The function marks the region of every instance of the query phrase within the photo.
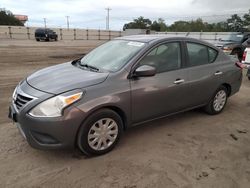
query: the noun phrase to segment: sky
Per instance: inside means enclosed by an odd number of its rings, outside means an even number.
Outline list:
[[[175,21],[180,20],[191,20],[200,17],[204,20],[210,22],[215,22],[224,20],[232,14],[236,13],[242,15],[250,10],[250,0],[239,0],[235,1],[223,0],[153,0],[149,1],[145,0],[122,0],[124,1],[116,0],[0,0],[0,8],[4,8],[11,11],[14,14],[21,14],[28,15],[29,21],[25,24],[28,26],[44,27],[44,18],[46,18],[48,28],[49,27],[56,27],[65,28],[67,27],[66,16],[69,16],[69,22],[70,28],[106,29],[106,20],[107,12],[104,8],[111,7],[110,16],[110,30],[122,30],[123,25],[140,16],[153,20],[157,20],[159,18],[163,18],[167,24],[171,24]]]

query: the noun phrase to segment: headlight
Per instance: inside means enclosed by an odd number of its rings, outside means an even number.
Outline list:
[[[62,116],[62,112],[64,108],[68,106],[81,99],[83,92],[76,92],[78,93],[67,95],[59,95],[49,99],[39,104],[30,111],[29,114],[34,117],[57,117]]]

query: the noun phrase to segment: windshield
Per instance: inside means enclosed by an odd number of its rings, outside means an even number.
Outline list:
[[[82,58],[80,64],[98,68],[99,69],[103,69],[109,71],[114,72],[118,70],[126,64],[140,49],[142,49],[145,44],[145,43],[140,42],[136,42],[121,40],[113,40],[102,45],[92,51],[88,54]]]
[[[244,36],[241,34],[232,34],[222,39],[224,41],[237,42],[241,42]]]

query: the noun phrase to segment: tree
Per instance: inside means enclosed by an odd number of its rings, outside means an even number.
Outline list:
[[[167,25],[165,23],[164,19],[160,18],[159,17],[158,21],[154,21],[152,25],[151,26],[151,30],[159,31],[163,31],[163,32],[167,30]]]
[[[244,27],[250,29],[250,9],[248,14],[244,14],[243,19],[244,19],[243,22]]]
[[[157,21],[153,21],[152,25],[151,25],[150,29],[156,31],[161,31],[161,27],[159,23]]]
[[[193,28],[190,30],[198,32],[202,31],[206,31],[207,29],[207,25],[209,25],[205,22],[202,22],[204,21],[200,18],[198,18],[198,19],[194,21],[192,20],[190,23],[190,28]]]
[[[124,30],[127,29],[136,28],[145,29],[149,29],[157,31],[162,31],[183,32],[202,32],[200,31],[207,32],[243,32],[248,30],[249,32],[250,28],[250,9],[249,12],[243,15],[245,16],[241,17],[236,14],[232,15],[229,19],[216,23],[210,23],[204,22],[201,18],[195,19],[197,20],[185,21],[177,21],[172,24],[173,25],[168,26],[166,25],[164,20],[160,17],[157,21],[155,20],[152,24],[151,20],[143,18],[142,16],[136,19],[132,22],[125,24],[123,28]]]
[[[184,31],[188,32],[190,31],[189,24],[188,22],[184,21],[177,21],[173,23],[168,29],[168,31],[185,32]]]
[[[128,29],[149,29],[152,23],[150,19],[145,19],[145,18],[141,16],[138,18],[133,20],[133,22],[131,22],[127,24],[126,23],[123,27],[123,30]]]
[[[239,16],[236,14],[235,14],[230,17],[232,18],[227,19],[228,29],[231,31],[236,31],[234,32],[243,31],[243,21],[240,16]]]
[[[14,16],[11,12],[4,9],[0,9],[0,25],[11,25],[22,26],[24,25],[21,21],[14,17]]]
[[[149,29],[157,31],[166,31],[167,27],[164,20],[161,18],[160,17],[157,21],[153,21],[153,24],[152,21],[149,19],[145,18],[141,16],[139,18],[132,20],[134,21],[123,25],[123,30],[128,29]]]
[[[229,31],[228,28],[228,24],[227,23],[222,21],[223,22],[213,23],[208,25],[209,29],[210,27],[209,31],[212,32],[225,32]]]
[[[208,24],[210,23],[205,22],[200,18],[196,19],[198,20],[186,21],[177,21],[175,22],[167,28],[168,31],[177,32],[202,32],[200,31],[207,32],[225,32],[230,31],[226,22],[222,22],[214,23]]]

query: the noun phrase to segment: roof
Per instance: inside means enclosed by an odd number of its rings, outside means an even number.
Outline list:
[[[159,40],[166,39],[183,39],[188,37],[176,37],[164,35],[157,34],[159,35],[133,35],[125,36],[117,38],[116,39],[128,40],[142,42],[146,42],[146,43]]]
[[[188,40],[193,42],[197,42],[214,48],[219,49],[211,43],[203,40],[197,39],[191,37],[175,36],[170,36],[163,34],[157,34],[155,35],[135,35],[125,36],[117,38],[116,39],[126,40],[133,41],[148,43],[152,43],[156,42],[156,43],[160,41],[171,39],[172,40]]]

